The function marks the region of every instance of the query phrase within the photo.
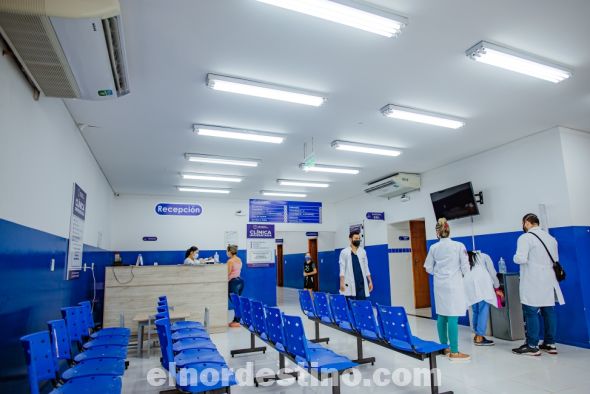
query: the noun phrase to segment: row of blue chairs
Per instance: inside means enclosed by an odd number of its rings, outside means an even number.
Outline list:
[[[346,371],[359,366],[355,362],[326,348],[319,344],[309,341],[306,337],[301,317],[285,315],[279,308],[265,306],[262,302],[233,294],[230,294],[236,316],[240,320],[240,324],[250,332],[251,338],[251,348],[231,350],[231,356],[259,351],[265,351],[267,347],[255,347],[255,337],[259,338],[279,353],[279,369],[283,371],[285,367],[284,360],[287,358],[321,380],[324,376],[332,379],[332,387],[333,393],[339,393],[340,387],[340,375]],[[254,382],[258,385],[259,381],[278,380],[293,376],[297,378],[298,373],[283,373],[278,375],[260,377]]]
[[[204,370],[215,371],[220,380],[214,384],[197,381],[191,382],[176,381],[176,388],[182,392],[197,393],[215,390],[222,390],[229,393],[232,386],[237,384],[235,376],[211,340],[206,328],[202,323],[191,321],[180,321],[172,323],[170,321],[168,302],[166,296],[160,296],[158,303],[155,323],[162,355],[161,362],[162,366],[174,376],[178,376],[178,372],[184,369],[191,369],[199,377]]]
[[[21,337],[20,339],[25,351],[31,394],[39,394],[41,385],[45,382],[51,382],[53,389],[50,394],[86,394],[121,393],[122,377],[128,365],[126,361],[130,333],[130,329],[114,327],[98,330],[93,319],[90,301],[83,301],[76,306],[61,308],[62,319],[48,321],[48,330],[41,331]]]
[[[375,304],[368,300],[354,300],[339,294],[328,294],[321,292],[314,292],[313,296],[308,290],[299,290],[299,300],[302,312],[316,324],[316,341],[326,341],[330,338],[319,338],[319,325],[321,324],[355,336],[357,340],[358,363],[374,363],[374,357],[363,358],[362,351],[362,340],[368,341],[417,359],[422,360],[428,359],[430,363],[431,375],[431,393],[438,393],[438,385],[434,371],[436,367],[436,356],[443,354],[448,349],[448,345],[422,339],[413,335],[404,307]]]

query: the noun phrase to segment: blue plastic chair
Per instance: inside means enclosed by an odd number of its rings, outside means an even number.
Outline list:
[[[194,393],[207,392],[213,392],[217,390],[226,389],[237,384],[237,381],[233,372],[228,366],[209,362],[200,363],[187,365],[186,368],[192,369],[196,373],[189,375],[196,378],[205,374],[209,376],[219,376],[219,381],[215,384],[203,384],[199,378],[195,383],[182,384],[179,380],[177,375],[177,382],[176,387],[182,392]]]
[[[349,307],[348,302],[345,296],[338,294],[330,294],[329,297],[332,315],[336,324],[341,328],[345,330],[353,332],[356,331],[354,320],[350,311]]]
[[[190,328],[195,329],[205,329],[205,326],[201,322],[189,321],[178,321],[170,324],[171,331],[177,331],[177,330]],[[157,308],[158,313],[163,313],[165,318],[170,319],[169,311],[169,307],[167,303],[164,305],[159,305]]]
[[[99,331],[95,331],[96,325],[93,318],[92,313],[91,305],[90,301],[83,301],[77,304],[82,307],[83,311],[83,322],[87,328],[92,332],[90,335],[91,338],[96,338],[102,336],[124,336],[128,338],[131,334],[131,330],[127,328],[123,327],[113,327],[103,328]]]
[[[39,383],[49,380],[55,382],[58,377],[58,365],[50,341],[50,336],[48,331],[42,331],[21,337],[20,339],[25,351],[31,394],[39,394]],[[113,376],[99,375],[101,376],[81,377],[77,377],[70,380],[50,392],[50,394],[90,394],[121,393],[121,388],[122,384],[120,376]]]
[[[310,348],[305,334],[301,317],[297,316],[293,316],[283,315],[284,328],[287,352],[291,354],[295,359],[296,363],[309,370],[314,370],[320,373],[332,373],[335,371],[342,371],[359,366],[346,357],[337,354],[331,350],[327,349],[320,345],[315,348]]]
[[[333,318],[329,303],[327,294],[322,292],[315,292],[313,301],[314,301],[315,310],[319,318],[324,322],[330,324],[334,323],[334,318]]]
[[[276,349],[280,352],[286,352],[282,318],[282,315],[280,309],[275,307],[264,307],[265,311],[266,320],[267,334],[269,342],[273,344]]]
[[[393,347],[402,350],[422,354],[428,354],[441,351],[448,348],[448,345],[441,344],[433,341],[426,341],[412,335],[406,312],[403,307],[377,305],[378,317],[383,330],[384,339]]]
[[[252,322],[255,332],[259,335],[262,340],[267,341],[268,339],[265,313],[263,304],[259,301],[251,300],[250,302]]]
[[[233,305],[235,318],[239,321],[241,321],[241,312],[240,299],[239,295],[235,294],[236,293],[231,293],[230,295],[230,299]]]
[[[89,338],[89,333],[84,321],[84,315],[82,307],[76,306],[78,307],[69,307],[61,308],[62,316],[65,320],[68,328],[68,334],[70,335],[70,339],[79,343],[83,343],[83,348],[87,349],[104,346],[114,346],[127,347],[129,340],[127,337],[117,336],[108,336],[96,338],[84,343],[85,340]]]
[[[365,300],[350,300],[350,305],[356,328],[362,337],[373,340],[381,340],[383,336],[380,327],[377,322],[371,301]]]
[[[248,298],[244,297],[240,297],[241,315],[241,324],[250,331],[254,333],[254,329],[252,321],[252,316],[250,300]]]
[[[312,298],[308,290],[299,290],[299,298],[300,306],[303,312],[307,317],[312,318],[317,318],[318,316],[316,312]]]

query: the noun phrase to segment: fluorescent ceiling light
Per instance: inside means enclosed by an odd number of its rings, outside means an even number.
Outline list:
[[[249,141],[270,143],[279,144],[284,141],[284,137],[268,133],[249,130],[231,128],[207,125],[195,124],[193,126],[193,130],[199,135],[216,137]]]
[[[287,180],[283,179],[277,179],[277,183],[283,186],[290,186],[307,187],[324,188],[328,188],[330,184],[326,183],[317,182],[305,181]]]
[[[266,196],[281,197],[288,197],[303,198],[307,197],[307,195],[302,193],[284,192],[265,191],[261,191],[261,194]]]
[[[181,173],[181,177],[184,179],[191,180],[217,181],[220,182],[228,182],[237,183],[242,182],[242,178],[229,176],[217,175],[206,174],[186,173]]]
[[[398,34],[404,28],[407,23],[407,18],[356,2],[341,0],[332,1],[322,0],[258,0],[258,1],[305,14],[345,25],[387,37],[392,37]]]
[[[466,54],[470,59],[516,72],[552,82],[557,83],[571,77],[572,72],[564,67],[545,60],[534,55],[501,46],[484,41],[481,41],[466,51]]]
[[[459,128],[465,125],[465,122],[457,118],[449,116],[421,110],[389,104],[381,109],[382,114],[387,117],[392,118],[405,120],[422,123],[448,128],[455,129]]]
[[[342,141],[337,140],[332,142],[332,147],[338,150],[357,152],[364,153],[379,155],[390,156],[394,157],[398,156],[402,153],[400,149],[391,147],[375,145],[371,145],[359,143],[352,142]]]
[[[339,174],[349,174],[354,175],[359,174],[359,170],[354,168],[344,167],[331,166],[318,164],[312,165],[308,165],[304,163],[300,163],[300,167],[303,171],[310,172],[336,173]]]
[[[316,94],[295,89],[248,80],[212,74],[207,74],[207,85],[211,88],[216,90],[241,94],[264,98],[277,100],[318,107],[322,105],[326,99]]]
[[[229,194],[231,190],[225,189],[214,189],[206,188],[190,187],[178,186],[177,189],[178,191],[185,192],[207,193],[220,194]]]
[[[252,159],[246,159],[227,157],[210,155],[194,154],[186,153],[185,158],[189,161],[194,162],[214,164],[227,165],[239,166],[252,167],[257,167],[260,161]]]

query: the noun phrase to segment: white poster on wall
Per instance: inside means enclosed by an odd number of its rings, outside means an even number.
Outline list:
[[[224,234],[224,247],[226,247],[229,245],[238,245],[239,247],[238,238],[238,232],[236,231],[225,231]]]
[[[247,263],[248,267],[267,267],[273,265],[275,262],[275,230],[274,225],[264,224],[247,224]]]
[[[78,279],[82,268],[83,246],[84,234],[85,216],[87,196],[86,192],[78,185],[74,182],[74,186],[72,202],[72,208],[70,222],[70,229],[66,262],[66,268],[65,270],[66,280]]]

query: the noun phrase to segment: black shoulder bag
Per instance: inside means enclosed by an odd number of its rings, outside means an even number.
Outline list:
[[[566,274],[563,268],[559,262],[560,261],[555,261],[553,257],[545,244],[539,236],[533,232],[528,231],[530,232],[529,233],[535,236],[541,243],[544,247],[551,260],[553,264],[553,269],[555,273],[556,278],[558,282],[565,280],[566,276]]]

